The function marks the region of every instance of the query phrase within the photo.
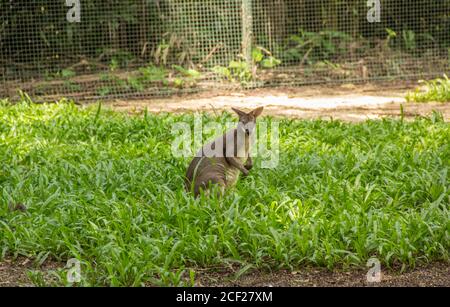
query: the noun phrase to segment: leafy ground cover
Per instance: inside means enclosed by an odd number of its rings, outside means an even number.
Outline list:
[[[409,122],[389,119],[352,124],[339,121],[304,120],[280,120],[280,162],[275,169],[261,169],[258,158],[254,171],[223,198],[194,198],[183,190],[183,177],[189,158],[175,158],[172,154],[172,124],[179,122],[195,123],[193,115],[147,114],[133,116],[96,107],[82,108],[70,103],[35,105],[24,102],[13,106],[4,100],[0,106],[0,258],[25,256],[39,264],[48,260],[65,261],[73,257],[81,261],[82,276],[81,285],[194,285],[197,269],[238,264],[243,272],[253,269],[279,269],[300,270],[304,265],[331,268],[340,267],[364,267],[369,258],[377,257],[384,266],[410,268],[420,263],[449,260],[450,238],[450,180],[448,172],[450,161],[450,127],[439,114]],[[204,114],[204,122],[232,120],[231,113],[215,117]],[[67,284],[65,271],[61,270],[54,275],[55,284]],[[38,286],[44,282],[39,273],[29,273]],[[27,211],[11,210],[11,205],[23,204]]]

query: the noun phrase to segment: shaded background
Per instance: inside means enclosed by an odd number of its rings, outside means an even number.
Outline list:
[[[359,81],[414,79],[439,76],[450,70],[450,0],[381,0],[381,23],[369,23],[366,16],[369,9],[365,0],[153,0],[101,0],[81,1],[81,23],[69,23],[66,19],[68,8],[63,0],[0,0],[0,96],[15,97],[20,88],[38,99],[56,99],[62,96],[88,100],[101,98],[158,96],[216,88],[254,87]],[[253,29],[252,45],[243,47],[243,26],[244,22],[251,22]],[[246,3],[251,6],[251,16],[243,16],[241,6]],[[243,48],[251,48],[252,59],[245,58]]]

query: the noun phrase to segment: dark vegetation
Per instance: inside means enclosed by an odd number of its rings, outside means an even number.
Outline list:
[[[117,93],[145,94],[153,88],[160,92],[170,89],[190,89],[204,86],[202,80],[220,79],[242,84],[258,81],[263,84],[320,82],[342,80],[360,80],[417,76],[442,76],[443,69],[450,68],[450,0],[419,0],[415,1],[397,0],[381,1],[381,23],[369,23],[366,17],[369,9],[365,1],[253,0],[253,62],[255,68],[242,58],[242,33],[241,0],[190,1],[168,0],[104,0],[82,1],[80,23],[69,23],[66,19],[68,8],[61,2],[45,0],[25,0],[11,1],[1,0],[0,5],[0,78],[11,83],[5,85],[3,96],[9,96],[19,88],[36,95],[56,95],[83,92],[92,98],[110,96]],[[278,68],[277,73],[272,73],[273,68]]]

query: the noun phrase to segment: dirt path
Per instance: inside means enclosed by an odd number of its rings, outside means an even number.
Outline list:
[[[435,287],[439,286],[450,287],[450,264],[446,263],[434,263],[429,265],[423,266],[402,274],[382,269],[381,283],[369,283],[366,278],[367,270],[363,269],[355,269],[347,271],[338,270],[334,271],[328,271],[324,269],[316,268],[306,268],[293,272],[284,270],[275,272],[254,271],[242,275],[236,279],[238,269],[195,269],[196,273],[196,286],[230,286],[255,287],[284,286],[288,287],[345,286],[408,286]],[[23,286],[28,287],[33,285],[28,276],[27,271],[35,269],[32,261],[24,258],[14,261],[6,260],[0,263],[0,287],[12,287]],[[44,273],[44,276],[49,276],[49,272],[65,266],[61,263],[51,263],[47,262],[38,270]]]
[[[132,101],[117,100],[106,103],[115,109],[132,113],[141,112],[146,109],[150,112],[156,113],[167,112],[177,113],[202,111],[209,112],[217,112],[235,107],[249,109],[265,105],[265,115],[270,115],[294,118],[311,119],[319,118],[324,119],[336,119],[355,122],[386,117],[401,117],[401,105],[403,105],[403,114],[406,119],[411,119],[417,116],[429,116],[434,110],[442,113],[446,121],[450,121],[450,103],[429,103],[425,104],[407,103],[404,98],[406,93],[415,88],[413,84],[406,83],[400,86],[396,84],[395,86],[375,84],[356,85],[352,84],[346,84],[339,86],[317,86],[298,88],[284,88],[251,90],[232,93],[222,92],[213,92],[181,97],[162,99],[130,100]]]
[[[269,286],[280,287],[363,287],[381,286],[388,287],[394,286],[421,287],[437,287],[439,286],[450,287],[450,265],[445,263],[436,263],[425,266],[419,267],[411,271],[402,274],[384,269],[382,269],[381,282],[377,283],[369,283],[367,280],[367,270],[357,269],[346,271],[337,270],[331,272],[327,270],[318,268],[307,268],[293,272],[289,271],[279,271],[271,273],[258,271],[242,276],[237,280],[235,280],[235,273],[230,272],[200,274],[199,286],[229,286],[252,287],[265,287]]]

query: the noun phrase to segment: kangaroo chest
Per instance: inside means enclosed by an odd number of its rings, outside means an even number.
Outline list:
[[[208,172],[224,179],[227,186],[234,186],[238,180],[241,171],[232,165],[227,160],[227,158],[233,158],[239,160],[240,163],[245,164],[248,158],[251,147],[250,144],[250,137],[245,135],[237,135],[236,130],[230,132],[207,145],[205,145],[197,155],[205,156],[207,152],[213,154],[207,159],[203,159],[204,163],[200,163],[199,167],[196,173],[204,175]]]
[[[239,163],[245,164],[248,158],[250,150],[250,136],[246,136],[241,138],[238,137],[236,143],[235,158],[236,158],[241,162]],[[227,185],[232,186],[234,186],[237,182],[241,171],[235,167],[234,167],[230,165],[230,166],[225,169],[225,174]]]
[[[244,136],[240,137],[237,137],[236,146],[236,157],[242,161],[240,162],[242,162],[246,161],[250,151],[250,136]]]

